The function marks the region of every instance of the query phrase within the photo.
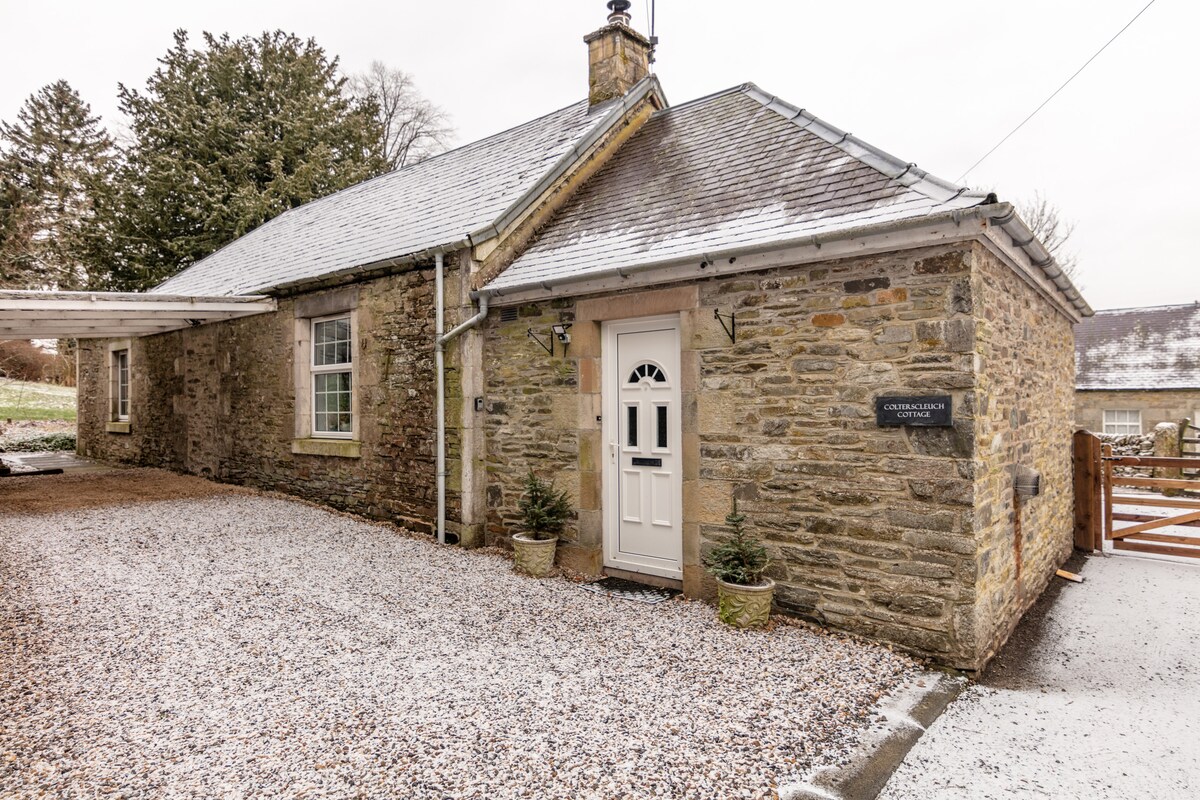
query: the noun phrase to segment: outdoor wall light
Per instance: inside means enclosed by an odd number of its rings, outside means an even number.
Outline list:
[[[556,339],[563,345],[563,355],[566,355],[567,348],[571,340],[570,335],[568,331],[572,324],[555,324],[551,326],[551,334],[544,342],[540,337],[532,328],[527,329],[527,336],[532,339],[552,356],[554,355],[554,340]]]
[[[1014,490],[1016,494],[1025,497],[1035,497],[1041,495],[1041,475],[1038,471],[1022,466],[1017,466],[1014,471]]]

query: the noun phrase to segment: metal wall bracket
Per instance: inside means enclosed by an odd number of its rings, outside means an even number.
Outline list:
[[[716,308],[714,311],[714,318],[719,321],[722,327],[731,340],[731,343],[736,343],[736,323],[735,314],[723,315]],[[729,322],[728,326],[726,323],[726,318]]]
[[[546,342],[542,341],[536,333],[530,327],[527,331],[527,336],[533,340],[553,357],[554,353],[554,348],[553,346],[554,340],[553,336],[549,336]]]

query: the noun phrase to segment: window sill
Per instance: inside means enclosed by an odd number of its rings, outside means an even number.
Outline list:
[[[121,434],[126,435],[131,434],[131,423],[126,421],[127,422],[107,422],[105,429],[107,433],[114,434]]]
[[[292,453],[296,454],[351,458],[361,458],[361,442],[353,440],[313,438],[305,438],[292,440]]]

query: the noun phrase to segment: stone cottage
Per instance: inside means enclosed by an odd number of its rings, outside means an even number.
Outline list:
[[[1076,328],[1076,388],[1075,401],[1077,426],[1098,433],[1117,435],[1139,435],[1152,432],[1161,422],[1179,423],[1187,418],[1200,427],[1200,301],[1184,304],[1099,311]]]
[[[706,597],[712,586],[700,566],[735,498],[773,554],[780,610],[890,642],[958,668],[981,669],[1069,552],[1072,536],[1073,325],[1091,310],[1010,205],[947,183],[749,84],[673,106],[649,70],[651,42],[629,26],[628,3],[616,2],[606,25],[588,37],[589,98],[510,130],[285,213],[165,282],[151,297],[267,297],[274,310],[146,336],[85,341],[80,353],[80,449],[85,455],[178,470],[297,494],[473,546],[505,543],[514,523],[521,478],[531,468],[570,490],[578,517],[559,558],[567,566],[680,586],[688,596]]]

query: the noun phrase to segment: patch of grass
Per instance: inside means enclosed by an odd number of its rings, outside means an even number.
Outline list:
[[[0,424],[5,420],[63,420],[74,421],[76,417],[76,389],[52,384],[17,381],[0,378]]]

